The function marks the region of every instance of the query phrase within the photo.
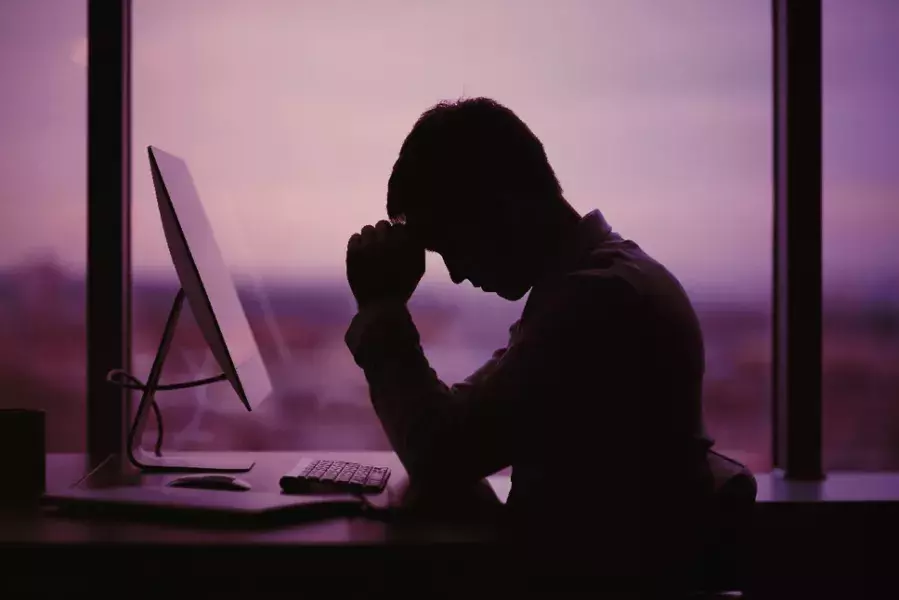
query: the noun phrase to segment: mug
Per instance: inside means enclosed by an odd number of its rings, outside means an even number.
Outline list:
[[[45,428],[45,414],[43,410],[21,409],[0,409],[0,460],[4,466],[0,474],[0,508],[36,506],[45,491],[46,479]]]

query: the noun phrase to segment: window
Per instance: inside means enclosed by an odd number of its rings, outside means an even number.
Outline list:
[[[151,143],[188,159],[226,259],[240,282],[242,297],[277,390],[256,412],[247,414],[225,384],[161,396],[171,448],[320,449],[389,447],[368,401],[367,388],[342,339],[354,309],[342,267],[347,237],[364,224],[383,218],[387,176],[403,138],[422,111],[439,100],[483,95],[496,98],[518,113],[543,141],[570,201],[583,212],[599,207],[617,230],[640,244],[680,277],[700,312],[707,343],[706,411],[709,428],[721,448],[760,472],[770,469],[771,115],[770,6],[765,3],[724,3],[708,0],[685,3],[572,1],[564,3],[507,1],[435,3],[399,2],[359,3],[210,0],[135,0],[133,33],[133,144],[134,370],[146,372],[177,286],[158,219],[144,148]],[[429,256],[428,272],[411,306],[428,356],[442,378],[450,383],[466,376],[506,341],[507,329],[523,308],[464,286],[452,287],[438,256]],[[212,375],[216,369],[189,317],[183,319],[166,376],[171,379]]]
[[[52,452],[83,450],[85,445],[86,335],[85,304],[86,213],[86,2],[60,2],[51,10],[30,0],[11,0],[0,3],[0,72],[4,81],[0,117],[0,211],[0,408],[39,408],[46,412],[46,446]]]
[[[899,5],[890,1],[864,0],[851,3],[829,0],[822,5],[823,65],[823,311],[823,455],[825,468],[841,470],[894,470],[899,468],[899,267],[899,125],[894,107],[899,106],[899,75],[894,60],[899,52]]]

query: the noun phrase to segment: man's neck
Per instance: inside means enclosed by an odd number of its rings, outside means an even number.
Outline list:
[[[568,255],[576,243],[579,227],[582,217],[563,197],[560,205],[553,216],[548,219],[544,226],[546,234],[535,274],[534,284],[555,274],[560,269],[564,269],[564,264]]]

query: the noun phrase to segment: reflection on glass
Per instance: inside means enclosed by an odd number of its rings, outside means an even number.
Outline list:
[[[385,216],[385,184],[401,142],[420,113],[439,99],[490,95],[515,110],[541,138],[569,199],[582,213],[599,207],[616,229],[666,264],[684,283],[700,313],[707,341],[706,414],[719,447],[761,472],[770,468],[769,379],[770,362],[771,162],[770,16],[766,3],[726,3],[710,0],[687,3],[570,1],[562,11],[555,3],[503,0],[426,3],[399,0],[338,6],[328,2],[205,0],[137,0],[134,12],[134,149],[157,145],[187,159],[227,262],[239,280],[241,298],[275,386],[274,396],[250,415],[219,395],[233,393],[225,384],[159,396],[172,445],[186,448],[305,449],[388,449],[387,442],[370,406],[366,384],[342,340],[354,308],[344,277],[344,250],[350,233]],[[505,343],[508,327],[523,308],[468,287],[453,287],[438,256],[429,256],[428,272],[411,305],[429,360],[449,384],[465,377]],[[176,284],[155,210],[151,178],[142,154],[136,150],[134,168],[134,364],[137,375],[148,368]],[[196,327],[186,315],[175,341],[166,379],[214,376],[215,366]]]

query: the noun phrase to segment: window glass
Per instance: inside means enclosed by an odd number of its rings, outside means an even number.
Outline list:
[[[54,3],[53,9],[29,0],[5,0],[0,3],[0,99],[0,247],[0,408],[36,408],[46,412],[46,446],[48,451],[82,451],[85,446],[86,344],[85,281],[86,237],[86,2],[77,0]]]
[[[187,159],[227,263],[233,271],[277,393],[248,415],[226,384],[160,396],[172,445],[183,448],[389,448],[369,402],[366,384],[342,340],[354,308],[344,277],[345,244],[352,232],[385,216],[385,184],[402,141],[420,113],[442,99],[491,96],[516,111],[542,140],[570,201],[583,213],[599,207],[618,232],[638,242],[680,278],[699,310],[707,342],[706,414],[719,447],[759,471],[770,467],[771,61],[770,6],[756,2],[565,1],[475,0],[442,3],[195,0],[137,0],[134,18],[134,167],[135,367],[147,371],[176,285],[156,207],[144,147],[153,144]],[[464,378],[501,345],[522,307],[450,282],[439,256],[430,255],[427,274],[411,305],[429,360],[448,384]],[[217,370],[190,316],[184,317],[166,378],[211,376]]]
[[[823,411],[824,421],[823,456],[826,469],[891,470],[899,469],[899,119],[895,116],[899,100],[899,74],[895,59],[899,54],[899,4],[889,0],[825,1],[822,6],[823,90]]]

